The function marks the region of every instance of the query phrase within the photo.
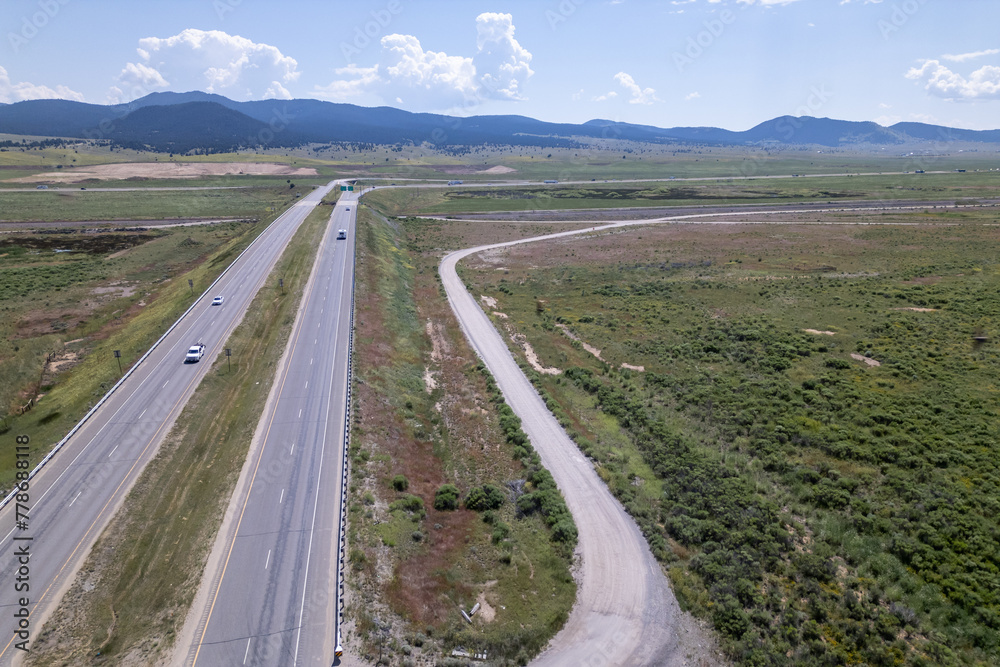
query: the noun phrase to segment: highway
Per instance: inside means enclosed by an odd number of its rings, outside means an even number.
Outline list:
[[[347,417],[347,396],[353,286],[356,193],[345,193],[333,212],[274,385],[214,548],[199,592],[178,642],[174,665],[330,665],[334,659],[336,640],[338,546]],[[337,240],[337,229],[348,229],[347,240]]]
[[[226,271],[209,294],[203,296],[65,444],[29,483],[27,521],[16,526],[17,503],[11,502],[1,510],[0,569],[0,665],[9,665],[21,652],[16,645],[23,640],[15,614],[23,607],[28,610],[28,647],[70,583],[90,549],[169,430],[185,404],[220,352],[296,229],[333,186],[333,182],[308,194],[279,217]],[[200,342],[206,346],[206,355],[199,363],[183,363],[188,346]],[[226,296],[222,306],[209,305],[215,294]],[[26,572],[17,569],[20,562],[28,570],[27,580],[16,580]],[[31,553],[27,558],[20,556],[26,547]]]

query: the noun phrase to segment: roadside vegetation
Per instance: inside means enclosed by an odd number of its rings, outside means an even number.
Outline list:
[[[431,189],[386,189],[369,194],[367,199],[391,215],[444,215],[508,211],[639,208],[705,205],[767,205],[898,199],[971,203],[981,199],[995,199],[1000,181],[1000,171],[984,171],[979,173],[909,174],[804,178],[776,178],[756,177],[752,180],[718,178],[709,180],[611,183],[606,181],[572,185],[559,184],[523,186],[465,184],[451,188]],[[656,178],[666,178],[661,172]]]
[[[310,214],[288,246],[274,270],[290,289],[276,290],[276,281],[268,280],[247,311],[247,315],[225,345],[233,350],[231,371],[223,356],[216,360],[155,456],[137,481],[119,511],[99,539],[51,619],[45,624],[25,664],[34,665],[84,664],[96,660],[118,664],[165,664],[200,584],[205,563],[242,468],[296,314],[330,211],[323,205]]]
[[[69,230],[65,232],[4,234],[0,240],[0,384],[0,434],[15,429],[30,436],[39,460],[159,337],[193,301],[264,228],[278,213],[267,213],[260,223],[242,222],[126,232]],[[13,452],[7,447],[0,452],[0,487],[8,489],[13,479]],[[121,350],[121,372],[112,351]]]
[[[561,498],[492,380],[463,338],[437,279],[437,254],[420,250],[423,242],[398,221],[389,221],[361,205],[357,236],[356,389],[350,464],[348,560],[349,576],[347,646],[367,659],[392,664],[450,664],[452,651],[485,652],[493,664],[525,664],[563,624],[575,599],[575,584],[569,571],[577,532]]]
[[[313,188],[305,185],[290,189],[289,184],[273,185],[266,187],[173,191],[154,190],[136,191],[62,191],[0,192],[0,222],[26,223],[59,221],[76,222],[101,221],[146,221],[200,219],[215,217],[262,219],[292,203],[298,194],[308,194]],[[102,183],[90,187],[108,187]],[[177,187],[177,183],[160,184]]]
[[[916,216],[925,226],[678,225],[640,228],[508,249],[467,260],[461,274],[473,291],[495,299],[496,326],[530,341],[541,365],[563,372],[534,375],[568,423],[568,430],[639,524],[685,606],[713,623],[737,664],[992,665],[1000,661],[1000,523],[1000,470],[998,460],[1000,397],[996,388],[1000,269],[994,254],[995,219],[987,210],[967,213],[959,225],[946,214]],[[473,245],[456,234],[451,245]]]

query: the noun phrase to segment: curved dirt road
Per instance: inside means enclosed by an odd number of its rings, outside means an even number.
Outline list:
[[[578,528],[580,564],[577,601],[564,628],[553,639],[546,650],[532,664],[540,667],[624,665],[703,665],[723,662],[713,648],[716,641],[689,616],[681,611],[665,577],[636,526],[550,412],[514,360],[504,341],[457,275],[455,267],[462,258],[487,250],[631,226],[670,223],[732,224],[724,219],[734,214],[763,218],[757,224],[767,224],[766,217],[794,213],[839,212],[848,208],[836,205],[824,208],[784,208],[763,210],[692,213],[642,220],[595,222],[595,226],[502,243],[484,245],[453,252],[443,258],[439,270],[452,308],[467,338],[494,376],[509,405],[522,420],[522,426],[565,497]],[[870,202],[868,206],[849,207],[851,211],[916,210],[926,207],[910,203]],[[947,208],[984,208],[995,203],[943,206]],[[736,224],[754,224],[744,219]],[[834,224],[872,224],[844,222]]]
[[[665,576],[651,553],[642,534],[547,408],[519,367],[501,337],[460,280],[454,268],[460,259],[483,250],[537,240],[529,239],[514,242],[482,246],[451,253],[443,259],[439,269],[451,305],[467,337],[494,376],[512,409],[522,420],[522,426],[563,493],[579,529],[580,564],[577,601],[566,624],[532,665],[544,666],[665,665],[705,664],[713,659],[707,647],[714,644],[690,616],[681,611]],[[569,235],[563,232],[538,239]]]

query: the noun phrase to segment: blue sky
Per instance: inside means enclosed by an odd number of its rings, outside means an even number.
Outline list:
[[[1000,129],[1000,3],[996,0],[506,0],[384,0],[343,3],[327,0],[146,0],[4,0],[0,7],[0,103],[52,96],[104,104],[163,90],[206,90],[239,100],[279,97],[309,98],[457,114],[519,114],[550,121],[579,122],[600,118],[660,126],[703,125],[741,130],[784,113],[880,122],[921,121],[974,129]]]

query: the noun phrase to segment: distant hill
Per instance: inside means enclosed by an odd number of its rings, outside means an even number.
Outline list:
[[[390,107],[363,107],[308,99],[237,102],[219,95],[200,92],[176,93],[153,93],[129,103],[105,106],[61,100],[37,100],[0,105],[0,132],[23,135],[103,139],[122,146],[184,153],[195,149],[211,152],[225,151],[237,148],[297,146],[306,143],[357,143],[383,145],[429,143],[442,147],[459,147],[489,144],[552,147],[573,147],[596,140],[611,139],[665,144],[815,146],[832,147],[873,145],[878,146],[950,142],[976,142],[1000,144],[1000,130],[971,131],[919,123],[898,123],[887,128],[872,122],[856,122],[822,118],[781,116],[740,132],[711,127],[685,127],[663,128],[596,119],[582,124],[551,123],[515,115],[476,116],[464,118],[435,114],[413,113]]]
[[[107,137],[124,147],[141,149],[147,145],[155,146],[158,150],[185,153],[197,149],[209,152],[228,152],[251,146],[257,138],[267,138],[269,129],[267,124],[213,102],[196,101],[167,106],[149,106],[141,107],[117,120]]]

